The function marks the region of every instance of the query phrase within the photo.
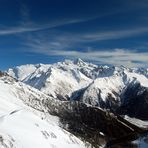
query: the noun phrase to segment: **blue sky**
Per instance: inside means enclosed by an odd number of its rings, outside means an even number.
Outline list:
[[[70,59],[81,58],[86,61],[90,61],[99,64],[103,64],[124,65],[130,67],[147,67],[148,63],[148,1],[146,0],[0,0],[0,69],[4,70],[10,67],[13,67],[17,65],[33,63],[52,63],[63,60],[66,58]]]

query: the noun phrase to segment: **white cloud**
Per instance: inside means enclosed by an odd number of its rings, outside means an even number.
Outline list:
[[[87,35],[87,34],[83,36],[82,36],[84,40],[91,41],[99,41],[113,39],[118,39],[123,38],[130,37],[141,34],[146,33],[148,32],[148,27],[141,27],[137,28],[127,29],[119,30],[105,31],[93,33],[91,35],[91,33]]]
[[[20,33],[31,32],[44,30],[49,29],[53,29],[57,27],[60,27],[65,25],[74,24],[78,23],[85,22],[96,19],[102,16],[98,16],[83,18],[75,18],[77,19],[71,18],[73,19],[64,18],[61,20],[55,20],[48,22],[44,22],[43,24],[43,22],[39,24],[40,23],[31,22],[33,21],[29,20],[29,15],[27,11],[28,10],[22,10],[22,19],[17,26],[5,27],[7,26],[3,27],[3,25],[0,25],[0,35],[11,35]]]
[[[44,54],[50,56],[62,56],[66,58],[81,58],[85,60],[89,60],[94,61],[100,63],[107,64],[120,65],[124,65],[128,67],[146,67],[148,64],[148,52],[139,52],[139,50],[121,49],[104,49],[106,50],[100,49],[93,49],[90,47],[86,47],[85,43],[89,43],[87,39],[83,39],[87,36],[92,39],[98,37],[96,34],[91,34],[87,35],[81,34],[70,34],[62,33],[58,34],[57,32],[52,32],[51,35],[48,31],[47,34],[38,34],[30,35],[28,39],[24,41],[25,48],[25,52],[26,50],[31,52]],[[106,38],[101,39],[100,35],[100,40],[110,39],[114,36],[110,35],[108,36],[105,32],[102,34],[106,34]],[[124,33],[124,31],[120,31],[115,33],[118,37],[121,37],[122,32]],[[79,47],[85,49],[84,53],[83,51],[73,50],[77,48],[75,47]],[[137,31],[131,31],[132,33],[136,33],[141,31],[141,29]],[[126,30],[128,36],[130,33]],[[84,43],[84,46],[81,45]]]
[[[92,51],[94,50],[89,50],[86,52],[79,51],[73,50],[65,50],[61,49],[57,50],[53,49],[55,50],[50,49],[50,47],[48,48],[43,46],[38,48],[37,49],[37,45],[36,48],[31,48],[30,52],[34,52],[44,54],[50,56],[62,56],[66,58],[81,58],[85,60],[95,61],[96,62],[102,64],[108,64],[117,65],[115,66],[123,65],[129,67],[146,67],[148,64],[148,52],[139,52],[131,50],[123,49],[98,50]]]
[[[59,31],[53,30],[55,31],[49,31],[32,34],[29,35],[29,37],[28,41],[25,35],[25,40],[26,44],[33,48],[38,50],[39,48],[46,49],[55,50],[59,50],[63,49],[64,50],[79,47],[82,45],[89,43],[94,42],[99,44],[99,41],[107,40],[111,40],[125,38],[134,36],[148,32],[148,27],[144,27],[146,28],[136,28],[124,30],[106,31],[97,32],[79,33],[70,33]]]

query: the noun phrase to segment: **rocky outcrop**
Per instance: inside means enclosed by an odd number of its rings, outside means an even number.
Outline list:
[[[129,116],[138,118],[144,120],[148,120],[148,88],[144,87],[141,86],[140,83],[135,83],[134,85],[130,85],[126,88],[123,96],[121,96],[122,100],[125,100],[121,103],[123,104],[118,108],[116,112],[119,114],[129,115]]]
[[[49,113],[55,115],[59,116],[61,120],[62,126],[74,134],[81,137],[84,140],[90,142],[93,146],[97,147],[103,143],[103,145],[107,141],[113,140],[131,135],[137,135],[140,133],[144,132],[145,130],[138,127],[132,124],[125,120],[121,117],[110,112],[106,110],[106,111],[96,107],[88,106],[85,104],[76,101],[66,102],[62,102],[59,104],[54,104],[54,105],[47,101],[46,104],[47,108],[49,108]]]

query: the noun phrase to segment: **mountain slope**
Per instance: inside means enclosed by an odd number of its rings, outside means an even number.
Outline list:
[[[97,106],[102,108],[106,108],[114,111],[119,110],[124,107],[127,112],[120,111],[120,113],[124,113],[128,114],[133,110],[134,111],[133,100],[137,101],[131,97],[130,97],[135,90],[136,89],[135,85],[139,82],[139,87],[138,92],[136,92],[137,96],[141,91],[144,96],[148,96],[147,91],[142,91],[148,88],[148,80],[147,76],[148,72],[147,69],[137,68],[130,69],[122,66],[118,67],[100,66],[85,62],[80,59],[73,61],[67,60],[51,65],[45,65],[41,64],[35,65],[29,65],[17,67],[13,69],[8,69],[8,73],[23,82],[40,90],[44,93],[53,98],[60,100],[80,100],[81,102],[89,104],[93,106]],[[143,105],[147,102],[147,99],[139,99]],[[140,113],[143,107],[138,107]],[[148,105],[145,105],[144,109],[148,108]],[[130,94],[128,90],[133,90]],[[135,116],[140,117],[136,113]],[[148,116],[144,117],[148,119]],[[131,108],[130,110],[127,108]]]
[[[58,123],[58,119],[53,116],[49,115],[45,118],[49,118],[46,121],[42,111],[44,108],[42,105],[42,100],[48,98],[47,96],[37,90],[34,89],[20,82],[17,82],[12,78],[5,74],[3,76],[1,72],[0,83],[0,140],[0,147],[7,148],[30,148],[34,147],[39,148],[43,147],[45,148],[72,147],[76,148],[81,147],[85,147],[84,143],[80,140],[71,134],[60,128]],[[51,122],[46,122],[49,120]],[[28,107],[31,106],[33,107]]]
[[[60,125],[63,128],[76,135],[80,137],[85,141],[90,142],[93,146],[98,147],[101,143],[101,145],[106,143],[106,141],[115,140],[119,137],[119,141],[131,135],[135,137],[137,134],[141,134],[146,129],[142,129],[130,123],[121,117],[116,113],[132,115],[132,114],[128,113],[134,111],[134,106],[132,103],[138,100],[131,97],[134,93],[136,97],[140,94],[143,96],[147,95],[144,90],[146,90],[148,85],[148,80],[146,76],[143,72],[123,67],[124,66],[117,67],[99,66],[88,63],[86,63],[80,59],[74,61],[70,61],[68,60],[51,65],[45,65],[41,64],[35,65],[29,65],[17,67],[13,69],[9,69],[8,72],[9,74],[19,80],[13,87],[18,92],[13,93],[16,97],[20,99],[28,106],[35,110],[34,112],[41,117],[45,118],[50,124],[54,124],[51,121],[52,116],[49,114],[55,115],[59,117]],[[138,99],[146,105],[147,98],[142,99]],[[138,111],[140,114],[133,115],[135,117],[136,116],[143,117],[139,115],[141,114],[140,106]],[[10,84],[11,81],[6,79],[5,82]],[[27,86],[19,81],[21,81],[31,86]],[[32,88],[32,86],[38,89],[38,90]],[[137,84],[139,84],[138,90],[137,88]],[[148,118],[146,114],[145,119]],[[145,109],[147,109],[147,104]]]
[[[124,70],[122,73],[116,73],[113,75],[109,77],[100,78],[96,78],[89,86],[84,89],[82,93],[79,94],[81,95],[76,97],[79,99],[79,97],[82,101],[90,104],[94,106],[98,106],[103,107],[103,103],[105,105],[107,105],[108,102],[110,106],[110,103],[115,103],[115,105],[120,105],[127,100],[124,99],[128,98],[128,94],[123,100],[123,97],[125,94],[128,87],[134,87],[134,86],[136,82],[141,84],[141,86],[146,87],[148,87],[148,80],[145,76],[136,74],[137,73],[129,73],[129,72]]]
[[[67,100],[67,98],[69,98],[72,92],[76,89],[78,89],[86,85],[90,81],[89,78],[88,78],[79,71],[70,66],[73,64],[69,61],[66,61],[68,62],[53,64],[55,65],[45,65],[41,64],[33,66],[34,65],[26,65],[26,68],[25,66],[17,67],[14,69],[9,69],[8,74],[19,80],[20,80],[25,83],[38,89],[52,97],[61,99],[62,100]],[[35,71],[34,72],[34,67],[36,67]],[[32,70],[29,68],[32,67]],[[27,75],[23,74],[26,73],[27,73]],[[30,73],[30,71],[32,71],[32,73]]]
[[[99,108],[90,107],[80,102],[62,101],[56,100],[29,86],[18,81],[6,74],[1,73],[0,82],[0,134],[1,138],[0,145],[6,148],[18,148],[22,147],[26,148],[37,147],[51,148],[66,147],[74,147],[74,148],[91,146],[89,143],[96,147],[100,147],[106,143],[103,139],[105,138],[109,139],[113,139],[122,135],[126,135],[135,131],[139,132],[143,132],[143,130],[127,122],[123,119],[121,120],[111,113],[104,111]],[[85,140],[85,145],[81,140],[77,138],[71,133],[73,133],[84,140]],[[98,139],[101,139],[101,142],[95,138],[97,136]],[[57,117],[50,115],[51,114],[59,116]],[[119,132],[115,132],[117,128]],[[69,132],[65,131],[66,128]]]

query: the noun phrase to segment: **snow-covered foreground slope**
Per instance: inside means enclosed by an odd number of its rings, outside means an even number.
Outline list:
[[[3,143],[0,143],[2,145],[6,144],[4,140],[9,141],[9,143],[8,147],[12,148],[11,144],[15,147],[19,148],[23,147],[24,148],[30,148],[34,147],[39,148],[44,147],[42,148],[65,147],[76,147],[74,148],[80,147],[84,147],[83,143],[75,137],[67,132],[63,130],[59,127],[55,125],[50,124],[43,120],[42,120],[38,117],[29,111],[23,109],[21,110],[16,112],[12,114],[6,114],[1,116],[0,119],[0,136],[2,133],[2,138],[4,139]]]
[[[62,148],[60,147],[66,148],[73,147],[71,148],[85,147],[83,142],[71,134],[59,127],[58,122],[58,118],[56,118],[50,115],[48,117],[49,122],[48,122],[42,118],[42,114],[40,111],[36,111],[41,109],[39,104],[34,104],[33,105],[35,109],[31,108],[25,104],[29,104],[29,101],[32,100],[36,99],[36,103],[38,99],[42,98],[42,99],[47,97],[35,89],[34,89],[25,85],[20,82],[15,82],[11,77],[7,76],[2,76],[4,77],[0,77],[0,147],[5,148],[33,148],[31,147],[40,148]],[[24,105],[24,101],[26,101],[25,103]]]

